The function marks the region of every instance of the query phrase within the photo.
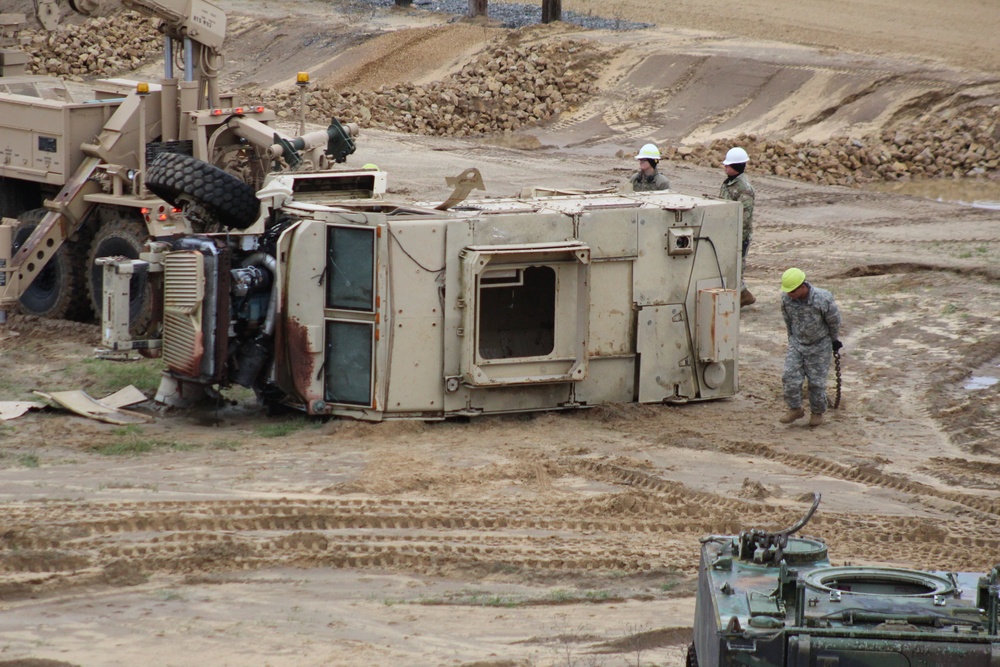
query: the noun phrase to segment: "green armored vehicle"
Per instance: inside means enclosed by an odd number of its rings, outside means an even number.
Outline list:
[[[693,643],[688,649],[687,667],[750,665],[767,667],[1000,667],[1000,636],[998,632],[998,565],[988,575],[860,566],[831,566],[825,544],[817,539],[792,537],[811,517],[820,501],[817,495],[811,510],[797,525],[775,533],[749,529],[736,536],[709,536],[702,541]]]

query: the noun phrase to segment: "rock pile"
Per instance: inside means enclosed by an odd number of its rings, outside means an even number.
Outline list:
[[[465,136],[518,130],[550,119],[555,115],[579,104],[592,88],[600,52],[585,40],[569,39],[532,47],[505,45],[481,54],[455,74],[426,85],[402,84],[373,91],[339,92],[322,86],[311,90],[307,103],[307,117],[319,122],[327,122],[331,116],[345,122],[355,122],[362,126],[428,135]],[[297,92],[274,93],[265,100],[282,117],[294,117],[298,108]]]
[[[156,30],[157,20],[132,12],[125,12],[111,17],[91,18],[78,25],[63,25],[54,31],[22,30],[20,34],[24,49],[31,57],[27,67],[32,74],[60,76],[73,79],[98,78],[136,69],[147,58],[162,51],[162,36]]]
[[[578,105],[596,90],[594,82],[604,59],[610,56],[585,39],[554,40],[530,48],[510,41],[483,52],[454,75],[425,85],[407,83],[371,91],[339,91],[319,86],[308,93],[307,116],[315,122],[327,122],[331,117],[369,127],[427,135],[468,136],[509,132],[541,124]],[[849,186],[873,182],[966,177],[1000,178],[1000,106],[969,106],[926,114],[875,135],[857,138],[837,137],[821,142],[794,142],[774,137],[743,135],[705,145],[661,147],[667,159],[717,167],[729,146],[742,145],[751,156],[754,171],[820,184]],[[156,28],[157,20],[130,11],[109,17],[89,19],[79,25],[66,25],[53,32],[23,30],[20,36],[31,56],[29,71],[78,79],[108,76],[137,68],[145,59],[162,51],[162,39]],[[298,113],[298,92],[265,93],[264,102],[276,110],[281,118],[295,118]],[[260,91],[243,91],[244,99],[260,99]]]
[[[736,145],[744,147],[751,157],[754,171],[820,184],[849,186],[882,181],[902,181],[935,178],[967,178],[971,177],[1000,178],[1000,106],[972,106],[944,114],[927,114],[874,135],[860,138],[836,137],[824,142],[798,143],[753,135],[740,135],[730,140],[717,140],[708,145],[672,147],[664,151],[668,159],[689,161],[704,166],[718,166],[727,150]]]

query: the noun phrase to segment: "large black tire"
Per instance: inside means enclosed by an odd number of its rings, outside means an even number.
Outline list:
[[[244,229],[252,225],[258,217],[259,203],[253,188],[236,177],[210,164],[188,155],[173,153],[160,153],[151,162],[147,169],[145,183],[148,189],[172,205],[183,206],[183,198],[189,198],[202,206],[227,227],[235,229]]]
[[[18,218],[22,214],[41,206],[42,198],[38,184],[27,181],[22,181],[17,179],[0,177],[0,217]]]
[[[688,648],[687,652],[686,661],[686,667],[699,667],[694,643],[691,643]]]
[[[96,264],[98,258],[112,256],[122,256],[137,260],[148,236],[144,222],[136,209],[103,209],[100,216],[101,222],[90,245],[88,257],[87,287],[93,310],[100,317],[103,306],[103,267]],[[153,299],[146,269],[135,271],[130,280],[130,302],[129,307],[130,331],[134,334],[144,334],[152,319]]]
[[[20,297],[21,312],[42,317],[88,321],[94,316],[81,279],[84,274],[84,254],[76,242],[65,241]],[[33,209],[18,216],[19,223],[14,232],[13,251],[17,251],[29,237],[46,213],[46,209]]]

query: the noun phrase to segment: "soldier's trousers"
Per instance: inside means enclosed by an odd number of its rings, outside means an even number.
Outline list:
[[[811,413],[823,414],[827,409],[826,381],[832,359],[832,340],[827,337],[814,344],[803,345],[793,340],[789,342],[782,379],[784,399],[789,409],[799,409],[802,405],[802,391],[804,379],[808,379],[809,402]]]
[[[747,289],[745,281],[746,259],[752,239],[752,232],[744,238],[742,242],[741,273],[741,291]]]

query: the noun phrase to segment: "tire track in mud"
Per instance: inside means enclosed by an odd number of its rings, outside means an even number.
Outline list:
[[[782,463],[803,472],[823,475],[872,487],[887,488],[919,497],[930,497],[951,502],[979,515],[980,519],[995,523],[1000,514],[1000,499],[939,489],[895,475],[884,473],[862,466],[849,466],[810,455],[780,452],[764,444],[740,444],[733,443],[719,447],[728,454],[751,455]]]
[[[602,460],[571,458],[552,459],[553,466],[564,474],[615,486],[621,491],[582,499],[520,500],[516,503],[376,498],[272,499],[151,502],[4,504],[5,530],[0,536],[0,590],[62,586],[115,580],[119,570],[133,577],[156,573],[191,574],[272,567],[386,569],[435,574],[462,572],[476,575],[545,572],[562,576],[614,571],[635,574],[673,570],[693,573],[697,565],[699,539],[708,534],[732,535],[751,526],[777,531],[800,519],[802,510],[694,490],[650,472]],[[981,534],[982,515],[995,524],[1000,501],[945,491],[868,469],[853,468],[812,456],[781,453],[766,445],[730,445],[723,448],[726,453],[765,458],[808,472],[960,504],[969,515],[948,523],[917,517],[865,516],[826,512],[815,518],[811,529],[828,537],[835,558],[899,561],[901,544],[907,545],[905,559],[939,569],[975,563],[987,567],[990,554],[1000,552],[1000,539]]]

